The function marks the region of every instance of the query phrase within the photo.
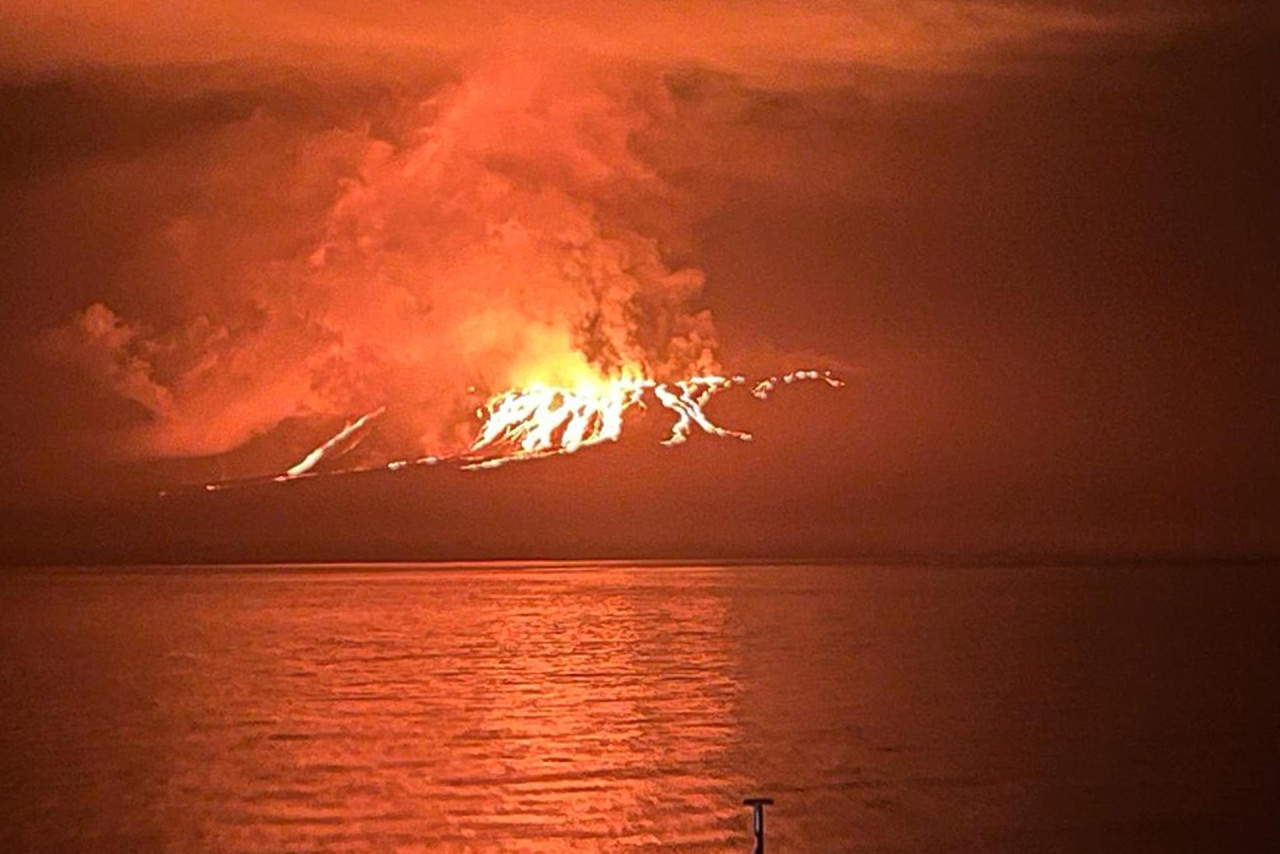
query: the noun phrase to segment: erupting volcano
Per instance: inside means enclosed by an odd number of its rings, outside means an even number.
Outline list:
[[[469,470],[493,468],[512,462],[569,453],[621,437],[626,412],[645,408],[650,397],[677,417],[662,445],[672,446],[684,443],[695,427],[711,435],[749,441],[752,434],[717,426],[703,409],[713,396],[748,382],[741,376],[725,377],[712,375],[667,383],[623,379],[570,388],[537,385],[496,394],[476,413],[480,421],[479,433],[466,451],[445,457],[432,456],[388,461],[384,466],[394,472],[410,466],[454,462]],[[313,474],[320,463],[338,461],[360,443],[387,409],[383,406],[356,419],[274,479],[282,482]],[[820,381],[835,389],[845,385],[828,371],[802,370],[756,382],[751,389],[753,396],[764,400],[777,385],[806,381]],[[368,470],[371,466],[331,469],[334,473]],[[215,482],[208,489],[220,488]]]
[[[741,386],[762,398],[779,383],[811,380],[841,385],[831,374],[806,369],[756,382],[724,371],[716,326],[705,301],[692,224],[707,213],[690,205],[674,169],[655,166],[656,155],[681,126],[685,83],[639,70],[623,75],[570,60],[498,58],[416,96],[395,97],[321,133],[261,111],[203,146],[202,183],[145,249],[168,264],[152,277],[166,285],[146,300],[133,291],[93,304],[47,336],[47,349],[115,394],[128,414],[103,440],[125,459],[205,458],[218,469],[209,486],[265,477],[288,481],[305,476],[448,461],[471,470],[566,453],[621,437],[626,413],[653,410],[673,417],[663,445],[680,445],[695,431],[739,440],[749,434],[717,425],[704,409],[711,398]],[[753,362],[767,371],[792,368],[799,358],[785,356]],[[222,460],[255,443],[259,454],[226,467]]]

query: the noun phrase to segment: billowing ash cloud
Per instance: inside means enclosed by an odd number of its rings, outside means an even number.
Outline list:
[[[0,42],[10,47],[10,69],[37,77],[89,64],[137,65],[157,108],[138,117],[171,135],[133,150],[131,118],[120,122],[121,147],[79,175],[87,186],[137,181],[171,195],[132,221],[163,212],[114,275],[43,341],[43,352],[126,401],[133,426],[111,433],[111,448],[130,457],[196,456],[227,452],[293,418],[354,416],[387,405],[386,427],[405,442],[404,454],[454,451],[470,438],[472,412],[485,395],[529,382],[570,383],[586,378],[639,373],[659,379],[705,371],[715,365],[715,328],[699,301],[704,277],[687,252],[688,199],[670,175],[718,174],[782,187],[800,173],[810,189],[849,180],[850,163],[817,161],[804,151],[801,90],[821,104],[823,88],[891,73],[922,78],[999,65],[1007,55],[1068,52],[1075,39],[1168,29],[1177,18],[1151,17],[1147,2],[1129,3],[1124,14],[1100,15],[1073,3],[1026,5],[986,2],[724,3],[580,5],[231,2],[182,9],[149,0],[87,0],[70,19],[33,0],[19,0],[0,13]],[[272,97],[222,100],[217,91],[254,92],[262,68],[304,70]],[[339,104],[354,85],[375,93],[373,106]],[[448,81],[399,88],[395,80],[429,74]],[[301,80],[307,96],[287,94]]]
[[[160,305],[147,326],[113,304],[94,303],[48,337],[48,349],[140,406],[145,415],[122,442],[127,453],[148,456],[202,455],[228,450],[294,416],[356,414],[386,403],[400,404],[419,452],[453,450],[466,439],[466,421],[479,396],[532,382],[570,384],[588,377],[642,374],[659,378],[705,371],[713,365],[714,332],[708,313],[697,309],[702,273],[669,265],[657,240],[639,231],[621,211],[654,209],[670,202],[667,186],[632,150],[631,138],[671,114],[664,87],[603,78],[582,67],[515,59],[486,64],[421,99],[403,98],[378,124],[303,133],[265,110],[226,127],[202,149],[197,192],[157,236],[170,280],[150,284]]]

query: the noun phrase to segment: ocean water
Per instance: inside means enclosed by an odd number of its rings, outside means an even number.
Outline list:
[[[765,824],[770,852],[875,851],[1264,851],[1280,845],[1280,684],[1279,567],[1258,565],[1092,567],[519,565],[0,570],[0,850],[43,852],[376,852],[750,851],[747,795],[773,796]]]

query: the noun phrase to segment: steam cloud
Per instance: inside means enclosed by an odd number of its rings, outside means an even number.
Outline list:
[[[85,41],[31,0],[15,6],[39,50],[15,44],[14,63],[31,68],[76,61],[166,63],[225,59],[234,70],[265,52],[320,69],[367,76],[372,53],[412,64],[429,55],[452,71],[422,94],[389,95],[359,121],[317,121],[268,104],[173,146],[160,160],[191,181],[176,212],[139,252],[138,282],[94,303],[45,337],[46,350],[133,404],[134,425],[113,437],[114,449],[130,457],[195,456],[229,451],[293,418],[348,417],[390,404],[383,427],[400,435],[406,455],[454,452],[470,439],[470,414],[487,394],[534,381],[570,384],[585,377],[639,372],[660,380],[714,368],[716,339],[710,315],[698,305],[704,274],[681,256],[689,214],[665,177],[673,170],[716,170],[715,159],[727,151],[745,178],[785,184],[794,151],[753,117],[779,94],[814,85],[846,85],[860,68],[926,75],[994,65],[1002,50],[1066,51],[1075,37],[1159,30],[1144,5],[1110,19],[1064,4],[1034,9],[991,3],[835,4],[693,4],[685,11],[622,3],[610,16],[591,6],[563,13],[498,3],[482,15],[469,4],[442,4],[429,16],[399,4],[232,4],[217,13],[202,7],[178,21],[165,5],[139,0],[128,17],[106,0],[86,4],[81,13],[97,33],[108,33],[124,19],[144,38]],[[695,101],[707,93],[697,81],[706,68],[730,82],[699,104],[701,127],[687,121],[689,93],[671,84],[673,68],[692,75]],[[808,181],[839,181],[848,164],[818,164]],[[195,57],[183,27],[207,29],[208,51]],[[646,156],[660,152],[666,171]]]
[[[619,211],[669,201],[669,190],[628,144],[634,135],[670,111],[661,88],[613,90],[581,69],[512,59],[480,68],[422,100],[395,104],[379,127],[332,129],[298,136],[281,120],[262,111],[222,131],[205,163],[200,194],[161,236],[174,278],[162,314],[172,322],[144,329],[109,305],[94,303],[51,337],[52,349],[145,410],[145,419],[124,440],[127,453],[148,456],[202,455],[226,451],[292,417],[359,413],[389,402],[402,404],[402,424],[423,453],[454,450],[467,439],[464,425],[479,396],[534,381],[561,383],[628,372],[663,378],[713,367],[714,331],[709,314],[694,307],[704,276],[694,268],[673,269],[656,240],[632,227]]]

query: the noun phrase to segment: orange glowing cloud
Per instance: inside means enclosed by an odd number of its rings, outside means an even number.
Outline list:
[[[419,64],[428,56],[539,54],[579,52],[665,64],[695,63],[737,73],[787,76],[835,66],[954,70],[1011,50],[1069,50],[1073,39],[1114,35],[1160,35],[1192,21],[1190,13],[1162,10],[1159,4],[1137,3],[1111,10],[1085,9],[1074,3],[955,2],[951,0],[875,0],[797,3],[772,0],[739,3],[557,2],[550,0],[505,0],[404,3],[397,0],[317,0],[211,0],[183,5],[146,0],[80,0],[74,4],[11,0],[0,12],[0,29],[10,61],[34,68],[76,61],[139,63],[220,61],[250,59],[374,68],[391,57]]]
[[[261,113],[231,125],[199,146],[198,191],[155,239],[170,261],[153,296],[167,305],[164,323],[141,324],[111,305],[93,304],[51,337],[52,350],[71,362],[88,365],[95,376],[146,410],[138,427],[120,440],[127,454],[149,456],[197,455],[226,451],[294,416],[357,414],[394,401],[412,409],[417,453],[447,452],[463,441],[463,422],[482,399],[517,384],[575,384],[584,378],[684,376],[714,367],[714,330],[707,314],[695,307],[703,276],[696,268],[673,268],[656,240],[635,230],[623,214],[631,200],[664,199],[668,187],[629,149],[628,138],[663,116],[661,93],[640,102],[580,68],[521,61],[483,68],[419,101],[405,99],[393,107],[394,129],[364,126],[300,133]]]
[[[738,139],[734,155],[776,181],[791,153],[725,127],[751,125],[752,86],[782,88],[872,67],[940,72],[980,65],[1004,50],[1061,48],[1073,36],[1161,31],[1173,19],[1086,13],[1067,5],[1024,7],[992,2],[655,4],[302,2],[230,0],[176,6],[151,0],[85,0],[70,6],[19,0],[0,9],[0,32],[12,69],[29,72],[85,63],[217,63],[186,84],[151,76],[149,93],[200,86],[201,75],[253,78],[265,67],[303,69],[321,83],[305,98],[292,92],[179,139],[118,170],[172,175],[179,187],[159,227],[133,252],[137,278],[105,293],[47,336],[45,351],[104,385],[136,409],[132,425],[111,438],[115,451],[137,457],[208,455],[229,451],[293,418],[349,419],[388,407],[381,421],[405,440],[405,456],[455,453],[474,440],[473,413],[484,401],[513,387],[690,378],[717,369],[716,330],[700,298],[705,277],[688,250],[689,203],[677,181],[690,162],[711,163],[727,151],[713,140]],[[336,105],[330,82],[357,89],[356,106]]]

